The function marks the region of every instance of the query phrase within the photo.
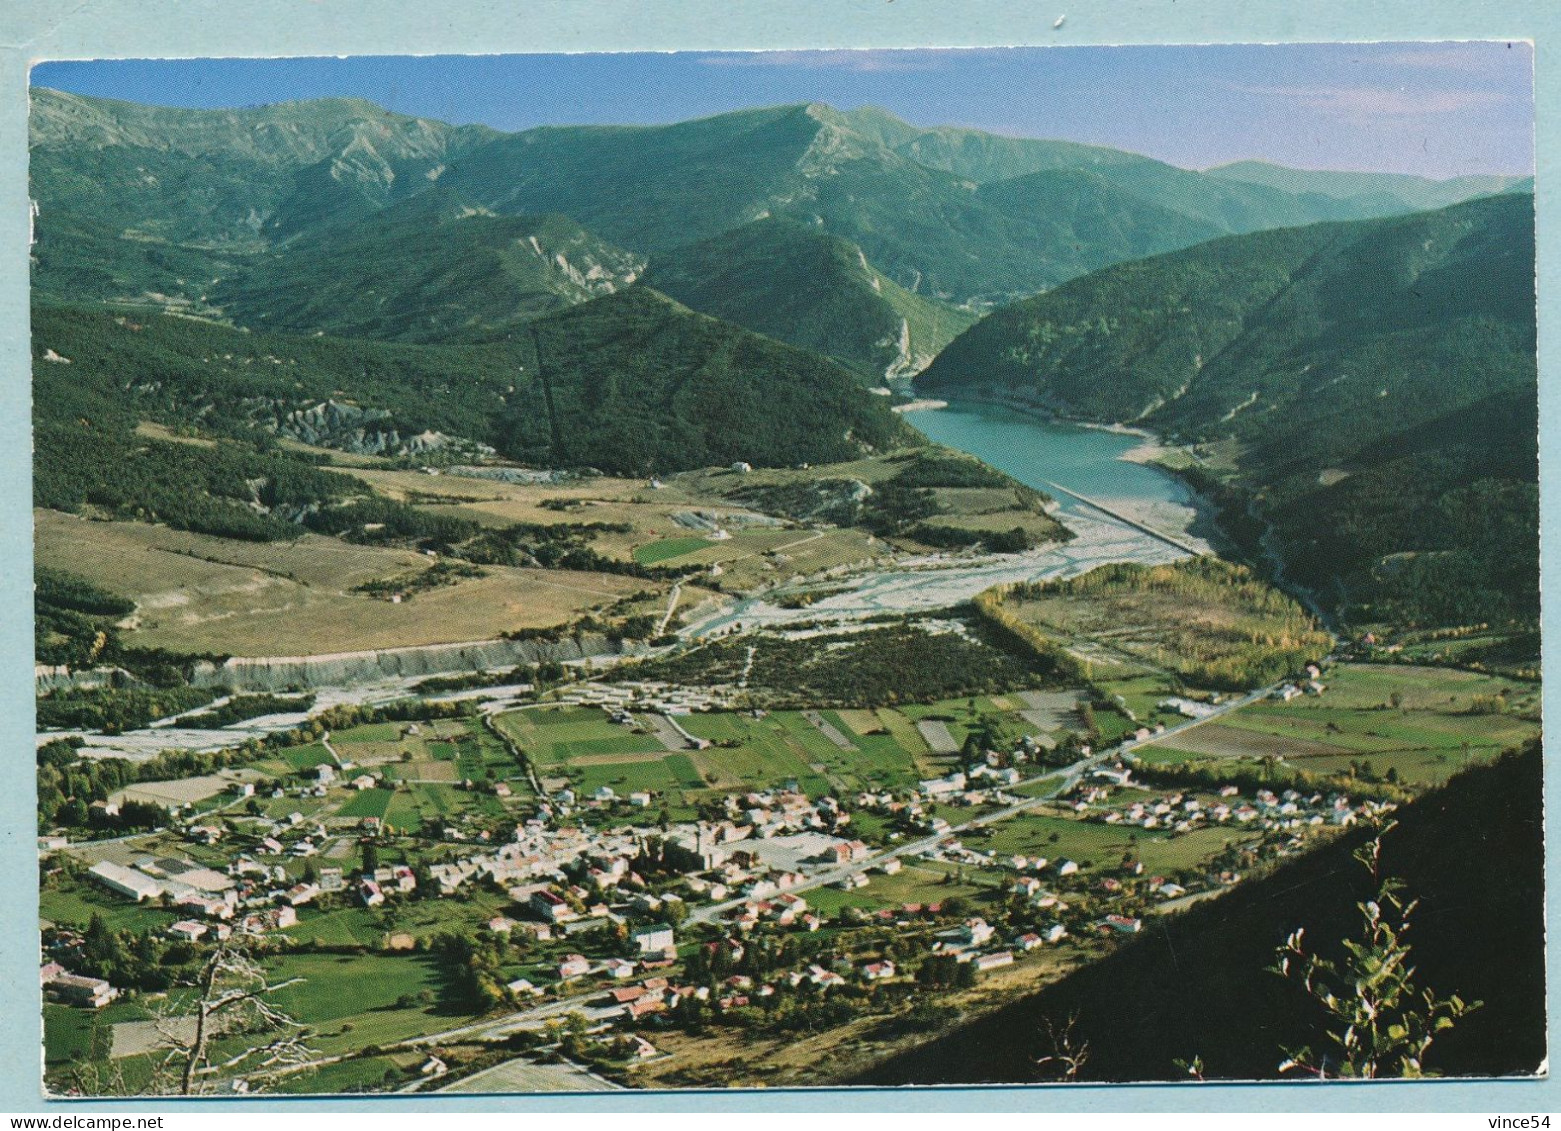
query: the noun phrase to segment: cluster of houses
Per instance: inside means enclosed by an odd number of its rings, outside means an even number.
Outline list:
[[[1305,678],[1283,683],[1270,694],[1273,699],[1286,702],[1304,695],[1317,697],[1323,695],[1327,686],[1320,681],[1321,671],[1316,663],[1308,663],[1305,668]]]
[[[726,977],[714,986],[677,986],[662,976],[649,977],[633,985],[607,988],[598,1018],[637,1021],[646,1016],[674,1009],[685,997],[708,1003],[718,1012],[728,1012],[806,984],[825,989],[845,986],[853,977],[863,983],[888,982],[905,974],[892,959],[880,957],[838,958],[827,967],[815,961],[761,981],[741,972]],[[973,918],[938,933],[931,947],[932,953],[948,955],[982,973],[1014,963],[1017,952],[1028,952],[1046,943],[1057,943],[1067,936],[1066,929],[1057,924],[1040,933],[1030,932],[1019,935],[1005,944],[996,939],[996,930],[980,918]],[[748,946],[739,934],[703,944],[708,952],[723,951],[730,963],[740,962]],[[898,911],[885,911],[881,914],[901,923],[926,910],[917,904]]]
[[[972,917],[954,927],[938,932],[932,947],[933,953],[953,956],[958,963],[970,963],[978,973],[1013,964],[1015,960],[1014,948],[1028,952],[1047,942],[1057,943],[1067,936],[1067,930],[1059,924],[1053,924],[1040,933],[1030,932],[1019,935],[1006,946],[997,941],[995,928],[979,917]]]
[[[1020,771],[1012,766],[1001,768],[988,764],[982,764],[965,771],[956,771],[944,777],[921,781],[913,795],[913,802],[932,802],[978,804],[990,799],[991,790],[1018,784],[1023,779]]]
[[[896,820],[913,829],[930,834],[945,834],[952,827],[947,820],[930,812],[932,806],[974,807],[987,804],[1008,805],[1020,799],[1006,791],[1006,787],[1018,784],[1024,777],[1017,768],[980,765],[966,771],[957,771],[941,778],[920,781],[916,789],[900,794],[888,792],[862,792],[855,796],[855,808]]]
[[[266,867],[244,858],[234,862],[227,875],[187,860],[170,857],[142,857],[129,866],[105,859],[86,870],[88,879],[133,902],[160,902],[175,912],[185,912],[188,917],[173,924],[167,931],[170,936],[191,941],[206,938],[225,940],[235,932],[259,935],[293,926],[297,921],[296,909],[319,892],[317,884],[289,886],[285,871]]]
[[[1102,808],[1111,795],[1108,785],[1084,785],[1075,793],[1074,808],[1089,819],[1175,834],[1211,824],[1244,825],[1266,831],[1298,831],[1317,826],[1348,827],[1363,819],[1373,819],[1392,806],[1369,800],[1356,803],[1342,793],[1304,793],[1290,788],[1279,793],[1259,788],[1248,801],[1237,786],[1226,783],[1204,797],[1180,791],[1145,796]],[[1132,786],[1129,769],[1097,770],[1092,777],[1107,775],[1111,785]]]

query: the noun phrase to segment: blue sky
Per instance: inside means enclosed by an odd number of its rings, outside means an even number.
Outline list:
[[[842,108],[877,104],[918,125],[962,125],[1018,136],[1057,138],[1113,146],[1196,169],[1250,157],[1300,167],[1402,172],[1438,177],[1475,173],[1530,173],[1533,167],[1532,50],[1527,43],[1096,47],[967,50],[389,57],[271,60],[113,61],[42,64],[33,71],[33,84],[92,95],[184,107],[230,107],[338,95],[363,97],[395,111],[459,123],[481,122],[508,131],[546,124],[670,122],[750,106],[820,100]]]

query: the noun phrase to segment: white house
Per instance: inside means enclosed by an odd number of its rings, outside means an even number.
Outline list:
[[[655,925],[636,932],[632,935],[632,940],[641,954],[664,951],[675,946],[674,928],[664,925]]]

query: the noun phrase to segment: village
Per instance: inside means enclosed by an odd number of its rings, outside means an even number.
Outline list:
[[[392,823],[388,805],[368,814],[361,800],[407,788],[392,762],[343,758],[343,736],[321,740],[331,756],[273,778],[250,768],[221,771],[222,792],[197,802],[164,796],[166,823],[151,833],[72,844],[57,836],[40,837],[46,875],[67,875],[116,906],[152,913],[163,943],[197,949],[243,942],[275,955],[325,949],[372,934],[383,953],[422,953],[454,933],[482,950],[483,1022],[491,1036],[556,1032],[560,1018],[577,1016],[593,1041],[638,1062],[658,1057],[657,1034],[725,1020],[738,1026],[827,1000],[858,1003],[866,989],[912,998],[974,985],[988,974],[1069,945],[1099,946],[1140,932],[1146,918],[1225,891],[1256,865],[1300,850],[1308,838],[1379,817],[1392,806],[1343,794],[1243,788],[1165,789],[1134,776],[1144,769],[1133,749],[1167,731],[1164,723],[1127,734],[1121,748],[1099,752],[1075,744],[1078,761],[1062,767],[1042,761],[1055,738],[1028,732],[1001,749],[975,748],[940,775],[893,788],[806,790],[796,781],[703,798],[694,819],[672,819],[672,804],[658,789],[585,788],[537,770],[453,782],[449,796],[480,798],[482,807],[409,828]],[[621,732],[655,711],[669,748],[713,751],[700,720],[731,704],[721,690],[692,692],[659,684],[629,687],[582,684],[555,697],[553,707],[592,713]],[[80,929],[46,924],[41,979],[49,999],[72,1009],[102,1010],[138,992],[81,969],[89,947]],[[400,723],[384,737],[436,740],[452,723]],[[1160,706],[1198,723],[1214,710],[1200,699]]]

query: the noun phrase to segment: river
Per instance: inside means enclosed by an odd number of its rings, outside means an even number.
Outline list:
[[[1123,458],[1151,443],[1145,436],[1044,420],[996,406],[960,404],[906,412],[906,419],[934,441],[969,453],[1058,500],[1057,516],[1075,535],[1069,542],[1044,546],[1022,554],[977,557],[942,553],[851,578],[803,583],[802,588],[828,587],[832,593],[799,610],[774,604],[772,595],[749,598],[694,619],[680,631],[686,639],[765,628],[778,629],[799,621],[859,622],[886,614],[928,614],[963,602],[993,585],[1077,575],[1111,562],[1161,563],[1188,556],[1182,545],[1204,552],[1207,544],[1186,532],[1197,516],[1196,499],[1178,479],[1157,467]],[[1053,484],[1092,498],[1133,521],[1170,537],[1171,544],[1054,488]]]

